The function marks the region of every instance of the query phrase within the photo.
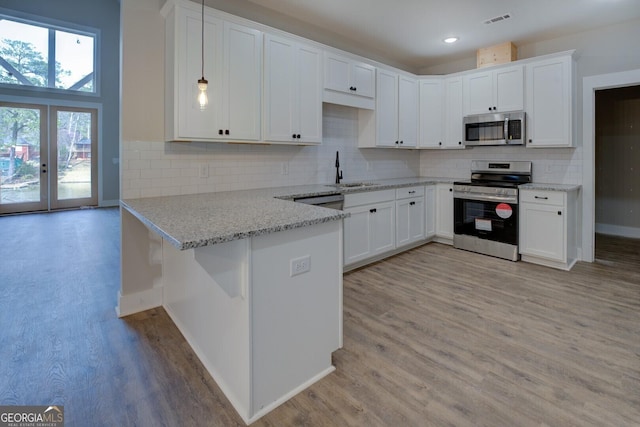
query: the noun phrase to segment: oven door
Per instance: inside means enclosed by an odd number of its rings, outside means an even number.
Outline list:
[[[518,210],[517,197],[506,197],[473,195],[457,197],[454,193],[454,234],[472,236],[479,238],[517,246],[518,242]]]

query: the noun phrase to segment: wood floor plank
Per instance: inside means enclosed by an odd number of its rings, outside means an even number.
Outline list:
[[[261,427],[302,426],[639,426],[640,414],[640,241],[596,235],[596,263],[579,263],[569,272],[488,257],[432,243],[344,275],[344,347],[332,355],[337,370],[252,424]],[[118,210],[101,209],[19,217],[0,217],[5,240],[0,249],[0,405],[64,404],[67,426],[242,426],[243,422],[161,307],[121,319],[116,318],[114,309],[119,282]]]

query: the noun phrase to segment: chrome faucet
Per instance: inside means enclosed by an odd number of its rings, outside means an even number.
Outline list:
[[[339,157],[339,153],[337,150],[336,155],[336,159],[335,163],[336,171],[336,176],[335,183],[338,184],[339,184],[341,179],[343,179],[342,171],[340,171],[339,166],[340,168]]]

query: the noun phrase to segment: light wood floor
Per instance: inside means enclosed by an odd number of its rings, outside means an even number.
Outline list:
[[[336,371],[256,422],[254,426],[638,426],[640,421],[640,263],[627,261],[639,253],[638,241],[597,239],[597,263],[579,263],[569,273],[529,264],[504,261],[433,243],[345,275],[344,286],[344,348],[333,354]],[[102,210],[38,215],[29,225],[41,238],[30,238],[13,217],[0,218],[5,244],[0,245],[0,405],[35,404],[64,404],[67,426],[231,426],[243,423],[161,308],[117,320],[114,309],[119,281],[117,211]],[[83,242],[89,231],[92,240]]]

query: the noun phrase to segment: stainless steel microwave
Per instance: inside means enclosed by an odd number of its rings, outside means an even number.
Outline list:
[[[515,145],[521,145],[525,143],[526,113],[522,111],[517,112],[497,113],[466,116],[463,121],[465,144],[467,146]]]

